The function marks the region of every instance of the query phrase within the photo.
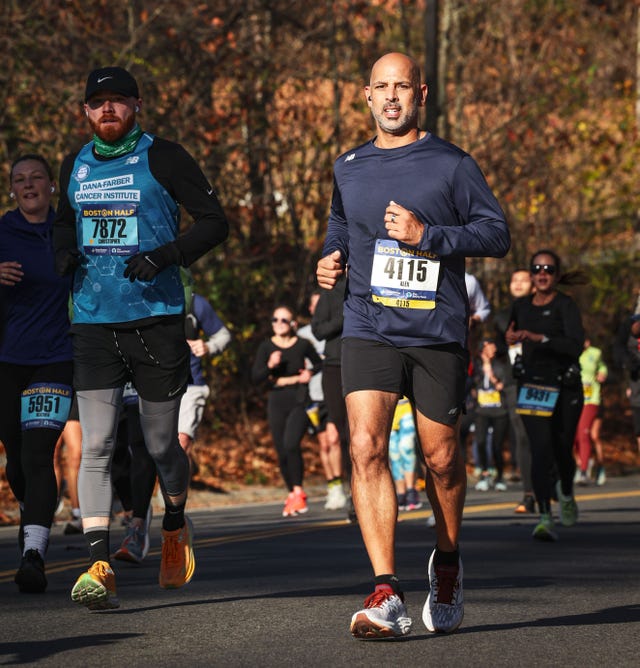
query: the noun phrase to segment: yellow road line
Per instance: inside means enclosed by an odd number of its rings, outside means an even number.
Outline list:
[[[219,544],[226,544],[274,537],[310,531],[311,530],[333,528],[347,525],[346,519],[340,520],[330,520],[319,522],[307,522],[299,524],[279,527],[268,530],[258,530],[250,532],[204,539],[197,539],[193,542],[195,547],[204,547]],[[47,574],[63,572],[73,568],[82,568],[87,566],[87,556],[71,560],[47,562],[46,570]],[[15,569],[0,571],[0,584],[12,581],[15,574]],[[160,548],[156,548],[149,551],[149,556],[158,556],[162,553]]]
[[[349,526],[348,522],[343,519],[316,522],[310,521],[261,530],[255,530],[244,533],[194,540],[194,546],[199,547],[233,543],[270,538],[315,530],[335,528]],[[576,502],[608,499],[640,497],[640,489],[630,491],[597,493],[576,495]],[[47,562],[47,573],[59,573],[75,568],[79,569],[87,565],[87,557],[62,561]],[[513,508],[513,501],[465,506],[463,515],[468,515],[499,510],[508,510]],[[403,512],[399,514],[399,521],[426,519],[432,514],[430,510]],[[15,570],[0,571],[0,584],[13,581]],[[161,552],[160,547],[149,551],[150,556],[158,556]]]
[[[629,490],[631,491],[610,492],[586,494],[580,494],[575,496],[576,502],[606,499],[623,498],[640,497],[640,490]],[[514,503],[511,501],[488,504],[469,505],[464,507],[464,515],[476,514],[496,510],[513,509]],[[432,515],[430,510],[424,511],[413,511],[400,513],[400,519],[417,519],[426,518]],[[520,517],[526,517],[526,515],[520,515]]]

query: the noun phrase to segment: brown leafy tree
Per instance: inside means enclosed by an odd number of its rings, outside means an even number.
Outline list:
[[[0,109],[0,166],[6,177],[10,161],[21,152],[39,150],[57,167],[65,154],[90,139],[80,105],[87,72],[94,67],[114,63],[131,69],[139,81],[145,106],[139,120],[145,129],[181,143],[196,156],[217,189],[231,222],[231,239],[193,267],[199,291],[209,298],[234,332],[234,346],[211,365],[210,380],[218,395],[207,416],[216,439],[225,431],[238,442],[255,443],[256,416],[262,415],[262,392],[248,383],[247,373],[258,339],[267,334],[267,317],[275,302],[286,301],[300,311],[314,282],[314,266],[321,250],[332,187],[332,162],[340,152],[369,138],[372,127],[361,90],[373,60],[388,50],[409,51],[423,64],[426,50],[424,13],[435,0],[334,0],[310,4],[294,0],[214,0],[204,3],[169,0],[6,0],[0,22],[4,66],[0,72],[4,101]],[[439,0],[439,81],[434,83],[431,100],[438,99],[438,133],[474,153],[508,214],[514,243],[508,260],[470,263],[496,305],[504,300],[507,274],[541,244],[556,248],[568,264],[588,269],[592,283],[581,292],[587,323],[601,333],[611,329],[636,288],[640,150],[637,133],[638,74],[636,70],[638,3],[622,0],[566,2],[555,0]],[[220,457],[219,471],[237,471],[248,455],[237,448],[237,455]],[[0,200],[5,209],[11,205],[5,193]]]

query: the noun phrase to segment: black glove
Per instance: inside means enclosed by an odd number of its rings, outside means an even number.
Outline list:
[[[125,263],[127,266],[124,271],[124,277],[133,282],[137,279],[143,281],[151,281],[164,269],[173,264],[180,264],[181,259],[181,255],[175,244],[171,242],[152,251],[139,253],[127,259]]]
[[[86,257],[76,248],[69,248],[56,251],[55,262],[56,273],[60,276],[65,276],[73,272],[78,267],[86,263]]]

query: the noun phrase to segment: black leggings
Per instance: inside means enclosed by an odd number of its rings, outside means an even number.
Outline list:
[[[61,362],[47,365],[33,366],[0,363],[0,407],[0,437],[6,452],[6,476],[12,491],[18,502],[23,505],[22,524],[50,527],[56,509],[58,492],[53,463],[55,446],[63,428],[33,428],[23,430],[21,424],[21,394],[28,386],[37,382],[55,383],[71,387],[72,381],[72,362]]]
[[[504,470],[503,448],[509,425],[509,419],[508,414],[497,416],[489,416],[476,412],[475,423],[476,428],[475,433],[477,444],[479,464],[483,471],[487,471],[489,467],[486,444],[489,426],[493,426],[492,443],[492,454],[498,481],[502,481]]]
[[[523,489],[526,494],[531,494],[533,490],[531,467],[531,452],[527,433],[522,420],[522,416],[516,412],[517,400],[517,385],[511,385],[506,387],[504,391],[505,401],[508,409],[511,429],[511,437],[515,442],[515,446],[517,462],[521,474]]]
[[[299,402],[300,387],[296,385],[269,392],[268,401],[268,420],[278,459],[281,472],[287,488],[291,491],[294,486],[301,486],[303,479],[303,461],[301,449],[301,442],[309,423],[305,408],[307,401]]]
[[[555,468],[561,483],[563,496],[573,496],[573,480],[576,466],[573,451],[574,438],[583,403],[582,387],[574,389],[562,388],[552,416],[546,417],[523,415],[522,419],[529,439],[532,457],[532,476],[533,488],[541,513],[549,513],[552,486],[556,483],[551,473]]]

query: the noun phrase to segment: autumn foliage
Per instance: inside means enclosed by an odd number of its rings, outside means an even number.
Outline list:
[[[139,119],[144,129],[183,144],[197,159],[216,188],[231,223],[230,239],[193,266],[199,291],[209,298],[234,334],[232,347],[207,367],[213,394],[206,416],[203,439],[212,446],[212,467],[223,477],[251,476],[272,461],[264,420],[264,389],[250,385],[248,373],[258,341],[268,333],[268,314],[274,303],[285,301],[303,313],[322,245],[332,187],[332,162],[339,153],[371,137],[372,127],[362,92],[371,64],[382,53],[395,50],[411,53],[423,65],[429,52],[437,52],[437,76],[430,82],[431,130],[469,150],[480,164],[506,212],[512,232],[513,248],[505,260],[475,260],[469,264],[497,308],[506,301],[507,276],[538,247],[555,247],[568,267],[585,269],[591,282],[576,292],[591,339],[607,351],[614,331],[635,300],[640,196],[639,88],[637,71],[638,1],[625,0],[439,0],[436,45],[426,42],[428,10],[435,0],[328,0],[317,2],[290,0],[221,0],[214,2],[127,0],[6,0],[0,18],[4,65],[0,73],[4,103],[0,108],[0,167],[7,178],[9,162],[22,152],[41,151],[57,169],[66,153],[90,140],[80,104],[88,71],[97,66],[120,65],[130,69],[138,80],[144,105]],[[5,190],[0,197],[3,210],[12,206]]]

